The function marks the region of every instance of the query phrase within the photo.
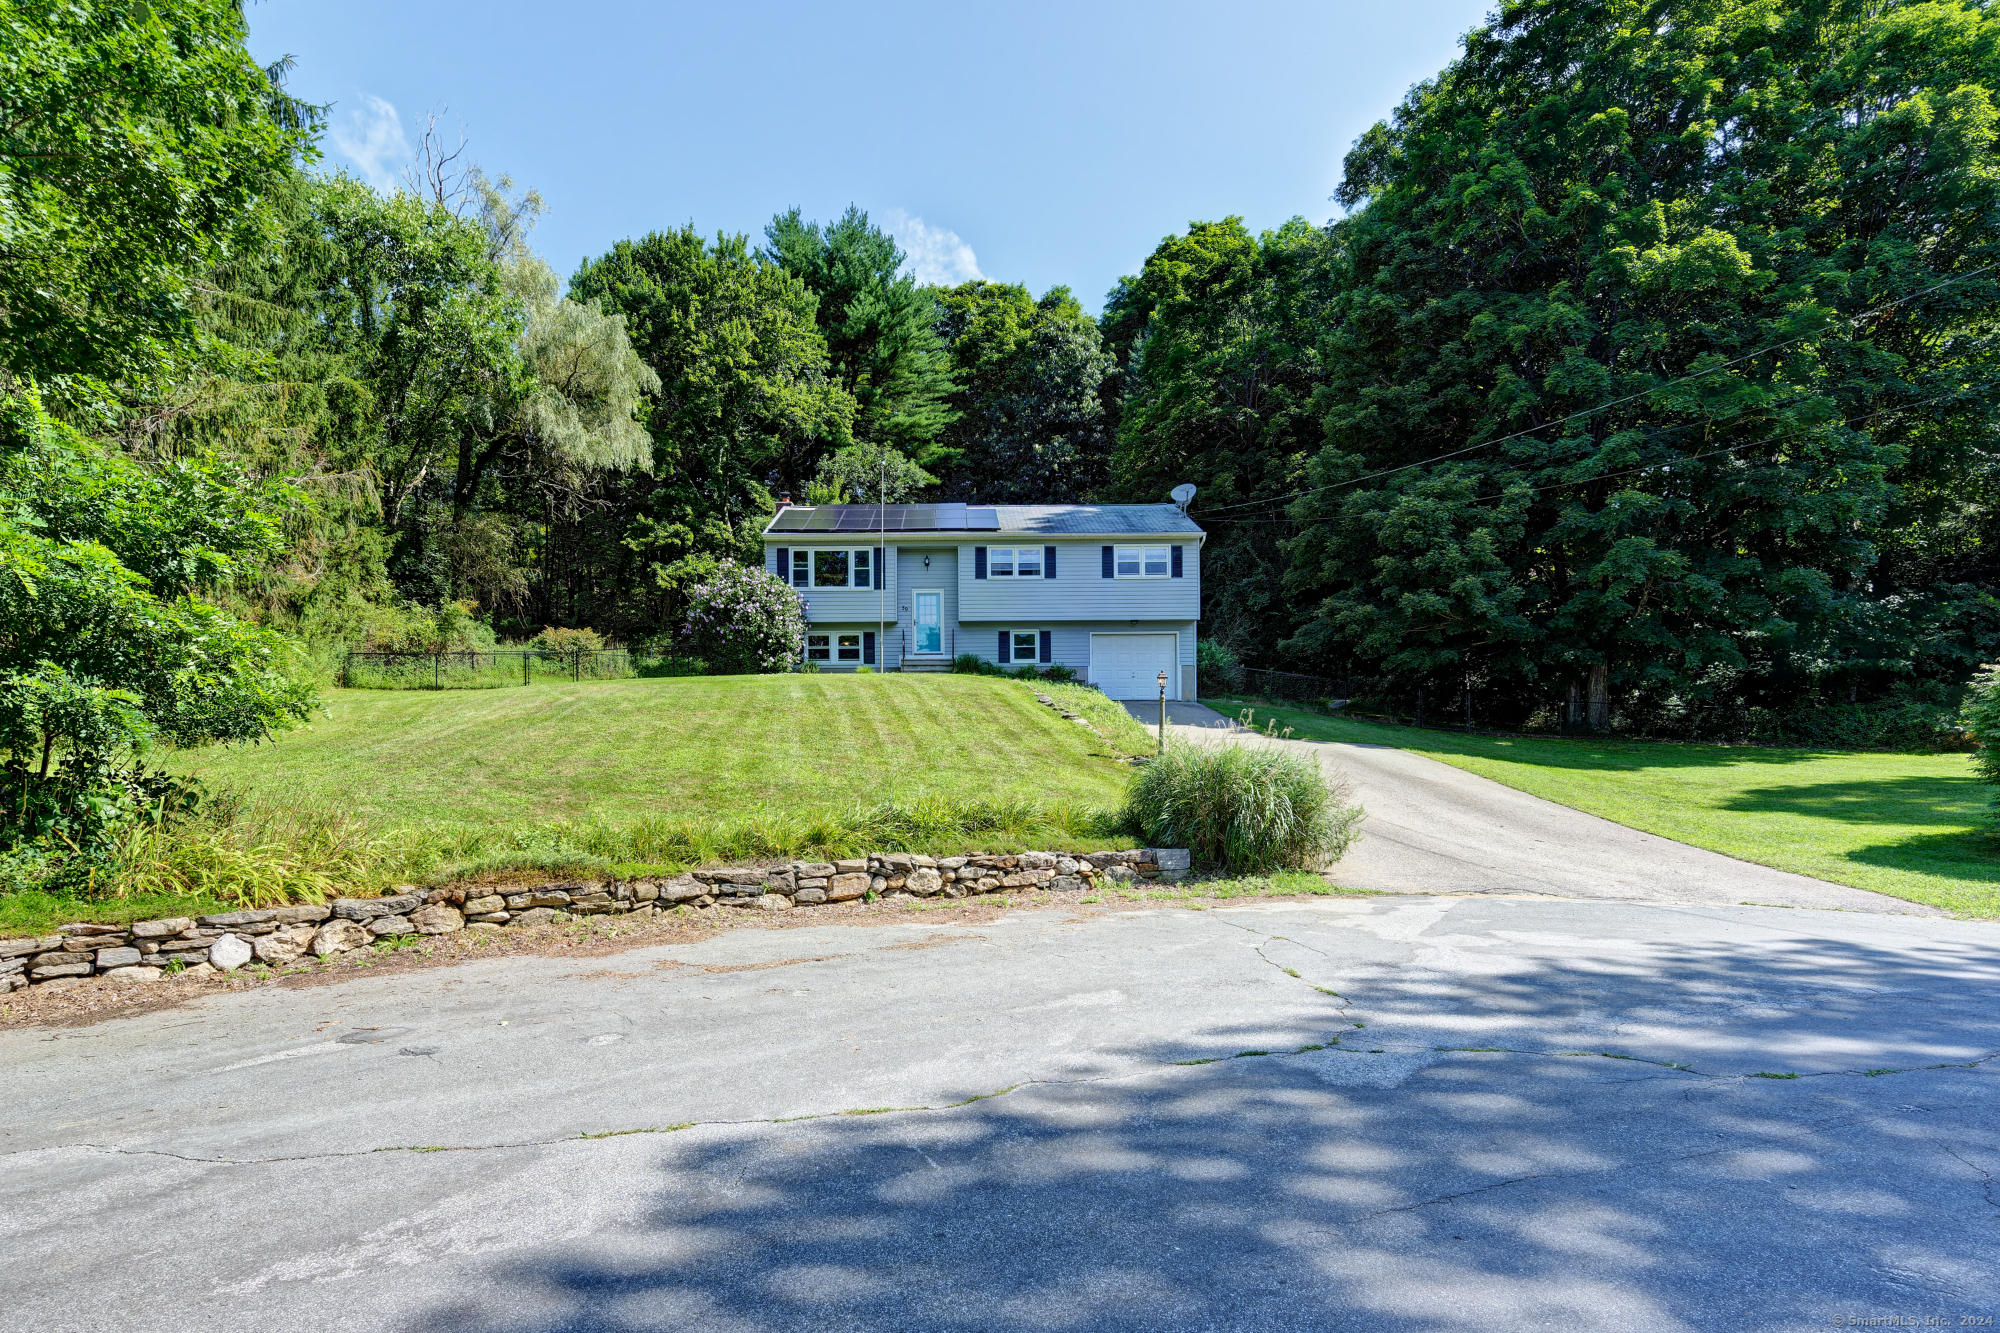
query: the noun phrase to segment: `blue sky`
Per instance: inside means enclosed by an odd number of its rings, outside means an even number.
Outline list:
[[[259,0],[248,8],[252,52],[262,61],[294,55],[293,92],[334,106],[326,160],[386,186],[397,180],[430,112],[468,136],[468,159],[539,189],[549,204],[535,244],[561,274],[621,238],[692,221],[700,230],[760,233],[772,214],[794,205],[825,221],[854,201],[894,232],[926,282],[974,277],[1071,287],[1092,311],[1119,274],[1134,272],[1159,239],[1195,220],[1239,214],[1259,230],[1297,214],[1322,222],[1353,139],[1455,55],[1461,32],[1483,20],[1491,0],[1324,0],[1320,3],[1012,3],[1004,5],[587,3]]]

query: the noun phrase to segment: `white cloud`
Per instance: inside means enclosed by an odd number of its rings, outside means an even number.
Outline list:
[[[972,247],[955,233],[945,228],[932,226],[900,209],[891,209],[883,215],[882,224],[893,236],[906,255],[902,271],[911,274],[918,283],[928,285],[952,285],[982,278]]]
[[[412,160],[414,153],[404,133],[396,107],[385,99],[364,92],[359,107],[347,109],[337,120],[328,134],[333,146],[359,169],[368,182],[378,190],[389,191],[398,185],[400,171]]]

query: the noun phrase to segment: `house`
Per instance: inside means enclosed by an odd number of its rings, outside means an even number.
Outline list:
[[[797,506],[783,503],[764,531],[766,569],[798,590],[808,621],[806,658],[823,670],[947,670],[957,655],[973,654],[1006,667],[1063,664],[1116,699],[1157,699],[1159,673],[1167,673],[1169,698],[1194,699],[1202,532],[1178,505],[1009,505],[923,504]]]

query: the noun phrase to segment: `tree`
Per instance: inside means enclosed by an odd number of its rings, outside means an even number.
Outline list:
[[[594,507],[571,526],[551,521],[544,544],[544,619],[586,620],[627,634],[655,634],[682,622],[680,596],[690,580],[721,558],[758,560],[762,519],[775,508],[770,486],[782,478],[804,478],[823,454],[851,443],[855,402],[829,374],[825,340],[815,323],[815,299],[802,280],[749,249],[746,238],[719,236],[710,245],[690,227],[618,243],[605,255],[582,265],[571,281],[571,296],[623,317],[632,345],[659,381],[647,422],[652,444],[651,475],[609,483]],[[558,586],[557,543],[572,554],[568,586]]]
[[[893,445],[921,466],[943,461],[939,438],[953,416],[946,400],[952,389],[950,362],[935,332],[937,313],[933,292],[898,272],[905,258],[890,235],[870,223],[866,213],[851,205],[839,221],[826,227],[804,221],[798,208],[776,216],[766,228],[767,256],[801,279],[818,300],[815,317],[825,340],[833,378],[855,400],[854,436],[859,440]]]
[[[940,293],[938,331],[951,355],[957,388],[949,402],[957,417],[941,438],[953,459],[944,487],[949,497],[986,502],[1039,503],[1079,501],[1103,484],[1108,474],[1111,448],[1101,390],[1114,358],[1104,350],[1097,326],[1065,287],[1054,287],[1037,303],[1023,286],[974,280]]]
[[[1302,221],[1253,237],[1238,217],[1191,225],[1185,235],[1164,237],[1138,276],[1124,279],[1108,298],[1104,324],[1125,369],[1110,493],[1131,502],[1161,502],[1181,482],[1198,487],[1193,512],[1210,533],[1203,560],[1204,636],[1223,640],[1253,661],[1269,662],[1296,622],[1281,583],[1288,565],[1273,503],[1297,489],[1308,456],[1322,442],[1316,394],[1322,379],[1318,349],[1328,297],[1325,237]]]
[[[281,670],[283,639],[235,620],[199,595],[280,549],[281,527],[238,474],[190,460],[151,468],[96,446],[46,415],[33,389],[7,399],[0,423],[0,745],[5,751],[6,840],[11,845],[62,829],[77,846],[131,806],[133,758],[155,740],[179,746],[257,741],[303,720],[314,706],[313,692]]]
[[[861,443],[842,448],[822,460],[808,492],[808,503],[897,503],[908,499],[924,488],[936,484],[937,478],[921,469],[898,450],[881,444]]]
[[[1963,709],[1963,721],[1974,742],[1974,768],[1987,782],[2000,783],[2000,663],[1985,666],[1974,678]],[[1994,801],[1996,815],[2000,815],[2000,794],[1996,794]]]
[[[1330,667],[1357,665],[1443,686],[1490,680],[1519,700],[1562,698],[1574,724],[1602,727],[1616,707],[1639,721],[1714,705],[1783,700],[1857,678],[1856,664],[1815,655],[1876,612],[1885,627],[1906,613],[1875,577],[1882,534],[1981,505],[1967,481],[1992,464],[1997,237],[2000,14],[1970,3],[1712,0],[1515,0],[1466,40],[1465,54],[1357,142],[1338,197],[1355,212],[1332,228],[1335,294],[1322,344],[1324,440],[1290,516],[1299,522],[1289,587],[1316,607],[1290,649]],[[1919,632],[1907,618],[1890,636],[1912,645]]]
[[[311,154],[317,110],[284,95],[278,79],[283,64],[260,70],[245,52],[242,7],[231,0],[186,0],[170,5],[59,4],[51,0],[10,0],[0,7],[0,367],[40,380],[79,375],[107,378],[152,374],[193,329],[190,286],[267,193],[289,175],[295,158]]]

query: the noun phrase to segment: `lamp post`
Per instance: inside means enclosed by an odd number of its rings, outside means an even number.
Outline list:
[[[1164,753],[1165,731],[1167,711],[1166,707],[1167,699],[1168,674],[1163,670],[1156,676],[1159,689],[1159,750]]]

